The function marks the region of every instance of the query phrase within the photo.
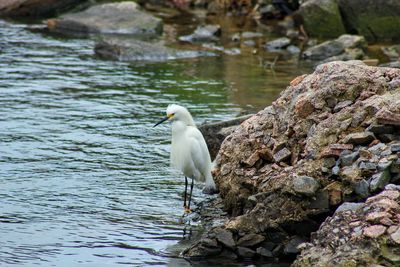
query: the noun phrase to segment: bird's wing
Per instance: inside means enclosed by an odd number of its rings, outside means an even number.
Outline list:
[[[193,163],[194,167],[200,172],[203,177],[196,177],[199,179],[204,180],[206,172],[210,172],[211,168],[211,161],[207,146],[205,141],[204,138],[201,133],[198,129],[194,127],[189,127],[191,128],[188,132],[188,138],[190,138],[190,153]]]

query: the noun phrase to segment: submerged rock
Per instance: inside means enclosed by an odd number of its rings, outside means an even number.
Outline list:
[[[194,32],[193,34],[188,35],[179,37],[179,40],[189,42],[206,42],[218,40],[218,37],[221,33],[221,27],[218,25],[213,25],[209,24],[211,25],[206,25],[198,26]]]
[[[3,1],[0,1],[0,16],[13,17],[48,17],[53,16],[61,12],[64,12],[82,3],[86,2],[86,0],[43,0],[39,1],[35,0],[7,0]]]
[[[133,2],[120,2],[118,3],[112,3],[97,5],[91,7],[81,12],[62,15],[59,18],[48,20],[48,27],[50,31],[68,34],[82,34],[84,35],[93,33],[98,34],[140,35],[160,35],[163,30],[163,25],[162,20],[140,10],[137,4]]]
[[[324,60],[324,63],[337,60],[342,60],[344,61],[358,59],[363,59],[367,45],[365,38],[361,36],[345,34],[340,36],[334,40],[330,40],[309,48],[304,51],[302,56],[306,59],[317,60]]]
[[[112,38],[105,38],[96,44],[94,49],[96,55],[106,59],[109,59],[121,61],[151,61],[155,62],[185,58],[193,58],[203,56],[212,56],[212,53],[203,51],[190,51],[178,50],[171,48],[169,48],[160,43],[154,43],[146,42],[131,38],[120,38],[114,37]]]
[[[290,45],[291,41],[289,38],[285,37],[283,37],[267,42],[265,46],[268,49],[266,50],[272,51],[282,49]]]

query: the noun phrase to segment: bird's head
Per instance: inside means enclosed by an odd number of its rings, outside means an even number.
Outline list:
[[[174,120],[184,122],[186,125],[191,126],[195,126],[192,116],[186,108],[175,104],[171,104],[167,107],[166,114],[167,116],[162,119],[157,123],[153,126],[155,127],[165,121],[169,120],[173,121]]]

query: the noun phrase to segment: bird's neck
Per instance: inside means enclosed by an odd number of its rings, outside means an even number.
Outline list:
[[[188,126],[187,125],[187,124],[181,121],[174,121],[172,124],[172,132],[173,136],[179,136],[183,134]]]

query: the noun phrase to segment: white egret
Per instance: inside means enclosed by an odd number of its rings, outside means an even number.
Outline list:
[[[194,180],[206,183],[202,193],[213,194],[218,192],[211,173],[211,168],[212,168],[210,155],[205,141],[203,136],[196,126],[190,113],[186,108],[175,104],[170,104],[165,112],[167,116],[154,125],[155,127],[163,122],[168,120],[172,121],[172,129],[171,152],[170,158],[171,162],[171,166],[184,173],[185,179],[184,206],[185,212],[190,212],[190,205],[194,181]],[[188,204],[186,206],[187,198],[188,177],[192,179]]]

